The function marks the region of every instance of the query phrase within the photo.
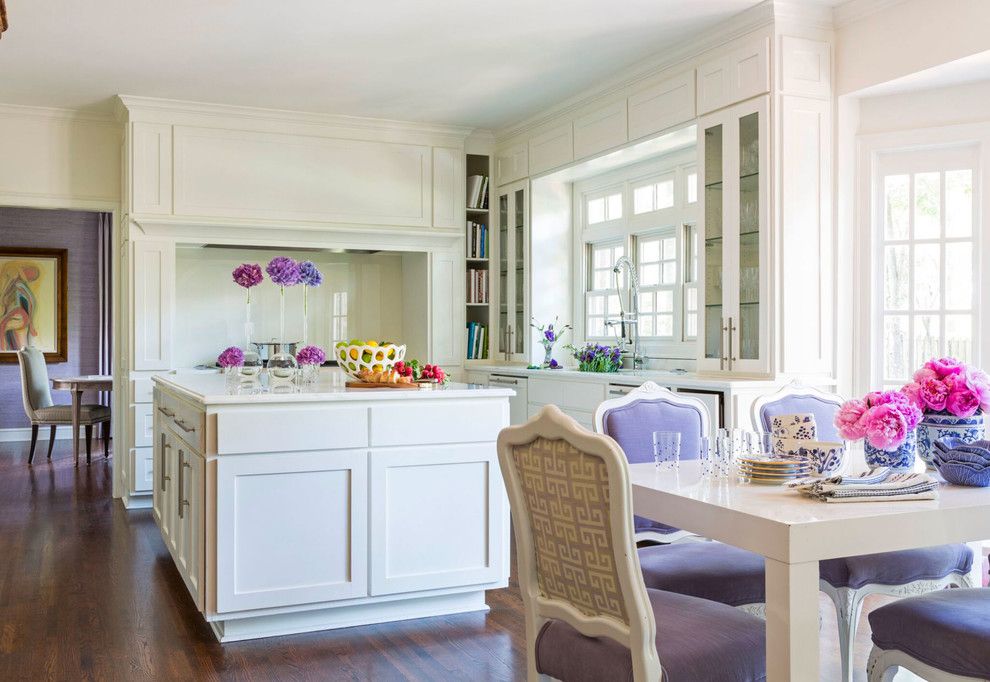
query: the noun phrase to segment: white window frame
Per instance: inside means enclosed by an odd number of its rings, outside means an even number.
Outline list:
[[[853,373],[849,383],[856,395],[882,386],[882,273],[877,266],[880,262],[883,208],[880,202],[883,157],[898,153],[931,151],[935,155],[953,148],[969,146],[975,150],[976,159],[973,182],[974,202],[974,279],[974,324],[973,363],[981,367],[990,357],[990,315],[980,313],[990,300],[985,290],[990,283],[985,273],[990,272],[990,214],[984,208],[990,193],[990,174],[984,171],[990,167],[990,123],[961,125],[858,136],[857,177],[862,179],[856,201],[856,221],[862,228],[852,234],[853,253],[848,254],[854,263],[851,286],[840,285],[840,301],[844,289],[852,303],[854,321],[851,331],[853,341],[849,361]]]
[[[637,264],[636,238],[673,229],[678,254],[684,254],[685,248],[683,241],[685,224],[697,225],[699,202],[687,203],[687,174],[697,171],[696,153],[694,149],[676,151],[661,158],[639,163],[574,183],[573,191],[574,251],[578,256],[575,265],[575,286],[580,295],[574,297],[575,343],[592,342],[613,342],[616,336],[592,337],[586,335],[588,281],[590,270],[588,244],[623,240],[626,254]],[[652,357],[670,359],[695,359],[697,355],[697,337],[685,338],[684,316],[685,292],[683,263],[678,262],[674,299],[674,339],[641,337],[642,352]],[[674,180],[674,203],[673,207],[633,215],[633,188],[672,176]],[[588,200],[615,193],[619,187],[623,195],[623,215],[621,219],[587,225],[586,210]]]

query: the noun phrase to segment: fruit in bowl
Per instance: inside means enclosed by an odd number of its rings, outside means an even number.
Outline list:
[[[342,370],[351,378],[358,381],[362,381],[362,373],[380,373],[390,371],[394,365],[404,359],[406,351],[406,345],[398,345],[391,342],[380,342],[376,340],[363,341],[358,339],[336,342],[334,350],[334,358]]]

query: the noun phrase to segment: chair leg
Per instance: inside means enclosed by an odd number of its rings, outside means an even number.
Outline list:
[[[109,452],[110,436],[111,432],[110,427],[110,421],[108,420],[103,423],[102,427],[103,439],[103,446],[104,456],[106,460],[109,456]]]
[[[868,682],[891,682],[896,674],[899,668],[895,666],[889,666],[884,660],[884,651],[874,646],[870,655],[867,668],[867,672]]]
[[[51,457],[56,437],[56,430],[57,426],[53,423],[50,427],[50,434],[48,450],[47,455],[47,459],[51,460]]]
[[[853,661],[855,637],[863,606],[863,594],[858,590],[847,588],[832,588],[823,590],[833,601],[836,611],[842,669],[842,682],[853,682]]]
[[[91,464],[91,445],[93,429],[93,426],[90,424],[85,426],[86,448],[86,460],[87,464]]]
[[[39,425],[35,424],[32,424],[31,429],[31,440],[29,458],[28,462],[30,465],[33,461],[38,435],[39,429]]]

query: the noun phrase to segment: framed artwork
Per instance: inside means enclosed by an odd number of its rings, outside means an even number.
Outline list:
[[[55,249],[0,247],[0,363],[17,363],[16,351],[27,345],[32,345],[43,352],[47,362],[66,362],[67,355],[67,249]]]

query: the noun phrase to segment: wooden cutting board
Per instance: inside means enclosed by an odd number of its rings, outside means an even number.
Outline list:
[[[348,381],[344,384],[347,388],[364,389],[395,389],[420,390],[420,386],[415,383],[376,383],[353,381]]]

